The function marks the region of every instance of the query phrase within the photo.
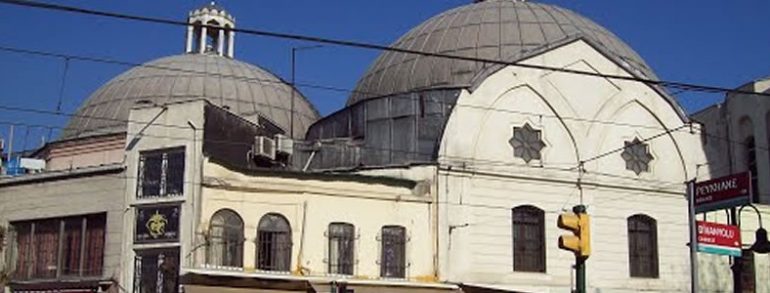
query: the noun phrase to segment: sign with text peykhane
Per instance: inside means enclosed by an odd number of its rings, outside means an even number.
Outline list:
[[[741,243],[740,230],[737,226],[701,221],[697,221],[697,247],[698,251],[712,254],[736,256],[741,256]]]
[[[180,205],[174,205],[172,206],[167,205],[163,206],[143,206],[137,207],[137,211],[135,225],[135,243],[147,243],[170,242],[175,242],[179,240],[179,227]]]
[[[695,212],[699,213],[722,209],[730,208],[750,203],[751,187],[751,176],[749,172],[730,175],[702,182],[696,182],[694,185],[694,200]]]

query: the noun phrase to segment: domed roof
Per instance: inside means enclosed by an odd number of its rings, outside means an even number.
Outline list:
[[[289,133],[292,91],[295,91],[294,135],[298,137],[303,136],[308,127],[319,118],[318,112],[302,95],[272,73],[253,65],[214,54],[186,54],[161,58],[131,69],[114,78],[96,91],[88,98],[69,122],[59,138],[63,140],[100,134],[122,132],[126,130],[129,111],[139,101],[148,101],[157,105],[175,102],[203,98],[216,105],[228,108],[234,113],[256,123],[258,115],[269,120]]]
[[[611,32],[588,19],[569,10],[551,5],[513,0],[487,0],[459,7],[440,14],[424,22],[401,37],[390,47],[468,57],[501,60],[512,62],[528,57],[579,38],[585,39],[634,74],[647,78],[656,79],[654,73],[638,54]],[[498,65],[386,51],[373,64],[359,81],[347,104],[350,105],[364,99],[432,88],[471,87],[503,66]]]

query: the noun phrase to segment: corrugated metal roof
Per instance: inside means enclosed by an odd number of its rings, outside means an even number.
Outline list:
[[[442,13],[426,21],[405,34],[391,46],[397,48],[461,56],[510,61],[516,61],[578,38],[586,39],[633,73],[646,78],[657,79],[654,73],[639,55],[614,34],[592,21],[569,10],[552,5],[512,0],[488,0],[463,6]],[[501,66],[453,59],[430,57],[387,51],[377,59],[359,81],[347,104],[350,105],[364,99],[414,91],[420,89],[451,87],[469,87],[498,70]]]
[[[59,140],[126,131],[129,111],[139,101],[147,101],[157,105],[187,100],[203,98],[215,105],[228,108],[234,113],[252,122],[257,123],[257,115],[267,118],[283,129],[288,133],[290,126],[291,92],[295,90],[295,103],[294,132],[297,137],[303,136],[308,127],[319,118],[319,114],[304,96],[273,74],[262,68],[240,61],[212,54],[187,54],[161,58],[131,69],[121,74],[105,84],[91,95],[82,105],[60,136]]]

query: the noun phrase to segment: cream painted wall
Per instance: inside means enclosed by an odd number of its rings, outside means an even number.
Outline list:
[[[204,186],[201,201],[202,212],[200,218],[196,220],[196,232],[201,233],[208,229],[211,216],[220,209],[232,209],[240,215],[245,225],[244,272],[267,273],[255,271],[257,226],[262,216],[268,213],[278,213],[286,217],[292,228],[292,273],[299,274],[299,264],[307,276],[327,276],[328,239],[324,236],[330,222],[347,222],[355,225],[357,236],[355,252],[355,278],[368,279],[379,279],[380,243],[378,239],[381,228],[386,225],[400,225],[406,228],[408,237],[406,257],[408,265],[406,279],[413,281],[432,281],[434,276],[433,233],[431,229],[431,199],[429,194],[416,194],[411,186],[389,183],[390,179],[379,182],[367,182],[361,179],[332,175],[314,175],[309,178],[290,173],[266,173],[250,175],[232,171],[213,163],[206,163],[204,167]],[[196,251],[196,267],[202,267],[205,262],[205,248]],[[200,237],[195,246],[202,245]]]
[[[683,182],[695,176],[695,165],[706,163],[699,138],[686,130],[663,134],[668,129],[674,129],[685,124],[674,107],[653,89],[641,83],[514,67],[506,67],[486,79],[472,92],[462,93],[449,121],[441,144],[440,159],[443,170],[439,176],[440,254],[442,278],[449,281],[488,284],[511,289],[539,292],[565,292],[570,286],[573,255],[557,248],[557,237],[564,232],[555,226],[558,213],[569,210],[582,199],[592,217],[593,254],[587,263],[589,290],[599,292],[635,292],[639,290],[670,292],[689,291],[689,269],[687,213]],[[513,272],[511,208],[525,204],[533,205],[545,210],[546,242],[546,274]],[[657,219],[660,278],[652,279],[631,278],[629,274],[627,218],[635,214],[645,214]],[[608,74],[631,76],[584,41],[576,41],[524,61],[526,63]],[[527,163],[513,156],[513,150],[508,141],[512,136],[513,127],[521,127],[526,123],[541,131],[546,146],[542,152],[542,159]],[[653,158],[649,172],[638,175],[626,169],[620,152],[614,152],[635,138],[644,139],[662,135],[648,142]],[[585,173],[581,176],[577,166],[585,160]],[[577,187],[579,177],[582,189]]]

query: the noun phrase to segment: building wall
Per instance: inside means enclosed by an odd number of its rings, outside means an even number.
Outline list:
[[[570,286],[573,254],[557,248],[558,235],[568,233],[555,227],[558,214],[568,211],[582,200],[591,215],[592,254],[587,263],[589,289],[605,292],[627,292],[641,290],[679,292],[689,290],[689,277],[687,211],[683,182],[695,177],[695,165],[706,163],[698,136],[686,131],[664,132],[686,124],[677,109],[652,88],[641,83],[514,67],[502,69],[484,80],[476,90],[462,93],[447,126],[440,151],[441,173],[439,177],[441,278],[455,282],[491,284],[506,288],[537,292],[565,292]],[[511,208],[525,204],[535,206],[545,211],[546,273],[513,272]],[[659,277],[647,279],[629,277],[627,218],[636,214],[645,214],[657,220]],[[624,70],[585,42],[577,41],[524,61],[529,64],[550,66],[590,72],[630,76]],[[528,162],[515,157],[509,140],[515,127],[521,127],[526,123],[540,131],[545,145],[541,159]],[[636,173],[626,169],[626,163],[621,156],[625,141],[658,137],[647,142],[652,157],[649,172]]]
[[[722,104],[715,105],[693,114],[693,118],[704,125],[704,131],[708,134],[703,144],[709,163],[705,169],[715,177],[747,171],[745,141],[747,137],[754,136],[756,145],[756,155],[759,187],[759,203],[754,203],[763,216],[763,227],[770,227],[770,156],[768,152],[770,123],[770,103],[763,97],[730,92]],[[701,283],[708,288],[727,291],[733,288],[732,274],[728,257],[700,254],[700,265]],[[756,276],[757,292],[770,292],[770,256],[754,254]],[[753,243],[756,230],[759,224],[756,214],[752,209],[746,208],[741,214],[742,241],[745,248]],[[768,92],[770,88],[770,79],[749,82],[738,89],[746,91]],[[714,212],[707,215],[707,220],[724,223],[728,222],[726,213]],[[727,276],[719,279],[710,278],[714,275]]]
[[[193,203],[200,193],[201,168],[204,118],[204,109],[207,104],[205,100],[192,100],[160,106],[133,108],[129,115],[128,133],[125,146],[126,168],[126,191],[124,195],[125,210],[123,222],[125,227],[123,238],[123,253],[122,263],[125,269],[121,272],[126,284],[125,288],[134,288],[134,262],[137,250],[179,247],[182,266],[192,259],[185,257],[192,247],[186,246],[194,238],[192,219],[196,218],[197,208]],[[137,198],[140,152],[180,147],[185,150],[185,162],[183,194],[179,196],[148,198]],[[181,207],[179,230],[179,241],[154,244],[134,244],[136,212],[138,206],[150,207],[178,203]]]
[[[251,175],[233,171],[213,163],[206,163],[204,167],[204,186],[201,199],[201,215],[197,222],[196,231],[201,234],[208,229],[211,216],[220,209],[231,209],[240,215],[245,225],[244,263],[243,272],[266,273],[255,271],[257,226],[262,216],[268,213],[279,213],[287,218],[292,228],[292,274],[302,274],[308,276],[328,276],[328,241],[325,235],[329,224],[333,222],[347,222],[355,225],[356,233],[354,278],[365,279],[379,279],[380,243],[377,238],[383,225],[400,225],[406,228],[408,239],[406,246],[407,270],[407,279],[414,281],[434,281],[433,232],[431,228],[431,198],[429,194],[415,191],[412,184],[393,183],[391,179],[354,178],[337,175],[304,175],[268,171],[264,173]],[[205,249],[199,249],[196,253],[196,267],[205,267]],[[201,239],[192,246],[201,246]]]
[[[81,215],[106,212],[106,235],[102,278],[119,280],[121,247],[123,227],[123,194],[125,190],[125,183],[124,174],[121,167],[115,165],[110,172],[72,178],[50,179],[42,181],[30,181],[13,184],[8,184],[8,179],[0,181],[0,226],[7,226],[10,222]],[[47,175],[51,174],[35,174],[28,177]],[[12,180],[20,181],[20,177]],[[6,265],[4,260],[0,266]]]
[[[43,157],[46,161],[46,171],[66,170],[119,163],[123,162],[124,157],[125,137],[124,133],[115,134],[88,138],[65,142],[55,142],[48,145]]]

